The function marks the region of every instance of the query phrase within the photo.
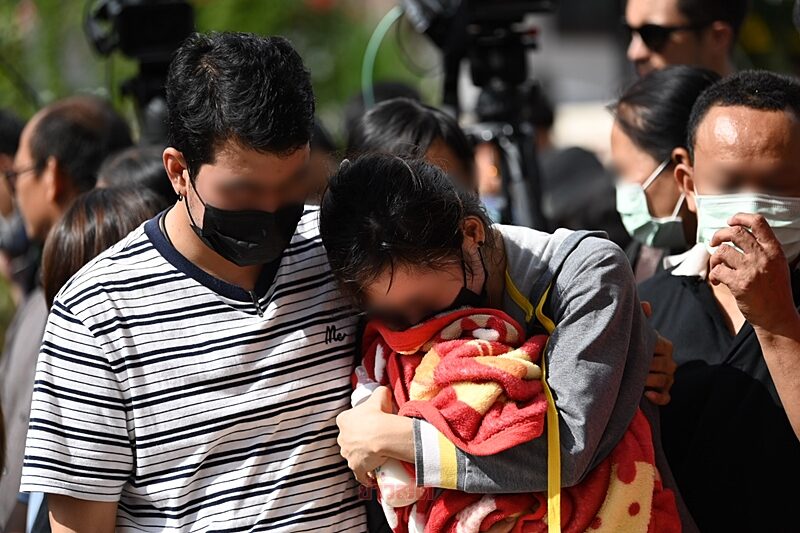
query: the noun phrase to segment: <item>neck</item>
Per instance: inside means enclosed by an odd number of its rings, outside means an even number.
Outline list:
[[[211,275],[226,282],[240,287],[248,291],[254,290],[258,278],[263,267],[260,265],[241,267],[225,259],[207,246],[199,239],[192,229],[184,201],[177,202],[175,206],[167,212],[164,223],[166,231],[173,245],[179,253],[202,270]]]
[[[696,244],[697,222],[697,218],[695,213],[689,210],[686,199],[684,199],[683,205],[680,210],[678,215],[681,217],[683,230],[687,245],[687,248],[690,248]]]
[[[487,285],[488,306],[494,309],[502,309],[503,303],[503,295],[505,288],[506,254],[502,236],[500,232],[494,229],[490,229],[494,234],[494,244],[491,249],[487,250],[485,261],[488,274]]]

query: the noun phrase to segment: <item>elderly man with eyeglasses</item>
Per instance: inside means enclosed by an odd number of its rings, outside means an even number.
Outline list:
[[[631,36],[627,52],[628,59],[632,62],[640,76],[667,66],[681,64],[706,68],[726,77],[734,71],[731,53],[748,10],[748,0],[628,0],[625,12],[625,25]]]

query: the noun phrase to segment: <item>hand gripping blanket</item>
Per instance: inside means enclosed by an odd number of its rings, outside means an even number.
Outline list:
[[[539,363],[548,338],[543,335],[524,339],[524,329],[505,313],[489,309],[463,309],[438,316],[405,331],[392,331],[376,320],[366,325],[362,367],[369,379],[391,388],[399,415],[425,419],[461,450],[474,455],[492,455],[543,435],[547,406]],[[679,532],[681,528],[673,493],[663,488],[656,468],[650,426],[644,415],[639,411],[615,450],[576,486],[561,489],[561,529],[565,532]],[[487,531],[547,532],[547,493],[481,495],[428,487],[415,502],[404,507],[391,507],[380,497],[389,523],[395,533],[467,533]],[[402,463],[413,484],[414,466]]]

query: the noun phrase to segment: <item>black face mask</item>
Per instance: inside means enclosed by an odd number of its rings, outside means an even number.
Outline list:
[[[486,298],[487,290],[488,272],[486,268],[480,246],[479,245],[478,252],[482,268],[484,273],[484,280],[482,289],[480,294],[474,292],[467,287],[466,272],[466,266],[463,258],[461,262],[463,279],[463,285],[460,291],[450,306],[445,310],[453,310],[465,307],[481,307]]]
[[[279,259],[289,244],[303,213],[303,204],[292,204],[281,208],[273,213],[255,210],[233,211],[216,208],[204,202],[191,181],[195,193],[205,207],[202,229],[197,226],[190,212],[187,199],[186,207],[191,221],[191,226],[196,235],[210,248],[227,260],[242,267],[269,263]]]

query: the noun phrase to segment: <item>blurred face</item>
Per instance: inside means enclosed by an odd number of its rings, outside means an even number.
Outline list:
[[[696,31],[685,29],[668,32],[663,28],[685,27],[691,23],[678,9],[678,0],[628,0],[625,13],[626,24],[633,29],[641,28],[647,39],[643,39],[641,34],[633,31],[627,52],[628,58],[634,65],[639,75],[643,76],[651,71],[665,68],[670,65],[689,65],[704,66],[713,70],[718,68],[713,57],[709,57],[707,48],[704,48],[704,40]],[[647,25],[653,25],[659,28],[648,28]]]
[[[748,192],[800,198],[800,121],[789,111],[762,111],[739,107],[713,107],[699,125],[697,130],[693,165],[679,165],[676,174],[683,181],[690,209],[695,210],[694,193],[710,195]]]
[[[426,161],[441,168],[447,173],[458,180],[459,184],[467,190],[477,190],[475,178],[468,168],[466,168],[452,148],[440,139],[436,139],[430,146],[424,155]]]
[[[228,143],[218,149],[212,162],[202,165],[191,180],[183,155],[173,147],[168,147],[163,154],[164,164],[176,193],[184,198],[182,208],[170,213],[183,219],[180,227],[191,229],[186,241],[178,241],[192,246],[196,259],[215,259],[211,252],[230,263],[218,268],[227,268],[232,264],[242,268],[257,267],[278,259],[289,244],[303,212],[303,204],[310,191],[309,148],[307,144],[287,155],[260,152],[242,147],[234,143]]]
[[[611,140],[611,150],[612,164],[621,181],[643,184],[661,163],[633,143],[616,121],[612,127]],[[645,191],[649,210],[653,217],[659,218],[671,216],[680,197],[681,192],[672,175],[673,165],[669,163]]]
[[[418,323],[428,316],[450,307],[456,299],[463,286],[463,276],[460,261],[455,259],[456,263],[439,269],[413,268],[406,265],[398,266],[393,273],[387,270],[365,289],[368,314],[386,321],[391,326],[398,329],[404,329]],[[467,280],[469,285],[470,278],[468,274]]]
[[[34,161],[30,147],[31,137],[38,121],[35,117],[28,122],[23,130],[13,166],[17,174],[14,182],[15,198],[25,225],[27,235],[33,240],[43,241],[57,217],[57,206],[54,201],[52,190],[54,163],[49,163],[42,173],[37,175],[34,169]]]
[[[419,323],[424,319],[436,313],[451,308],[464,288],[479,296],[483,291],[487,278],[478,250],[478,242],[483,242],[484,234],[481,223],[475,219],[470,218],[468,224],[479,225],[481,229],[466,232],[462,249],[463,259],[456,254],[448,264],[433,268],[399,264],[393,269],[387,269],[364,289],[367,312],[373,316],[382,319],[394,328],[403,329]]]
[[[286,156],[246,149],[232,143],[219,150],[213,163],[202,165],[195,178],[194,188],[189,182],[188,169],[179,161],[177,167],[184,179],[173,183],[177,192],[186,198],[194,220],[201,228],[206,203],[220,209],[235,211],[252,210],[274,212],[283,206],[304,201],[310,188],[309,149],[307,145]],[[171,150],[182,160],[180,153],[170,148],[165,154]],[[176,163],[166,162],[168,168]]]

